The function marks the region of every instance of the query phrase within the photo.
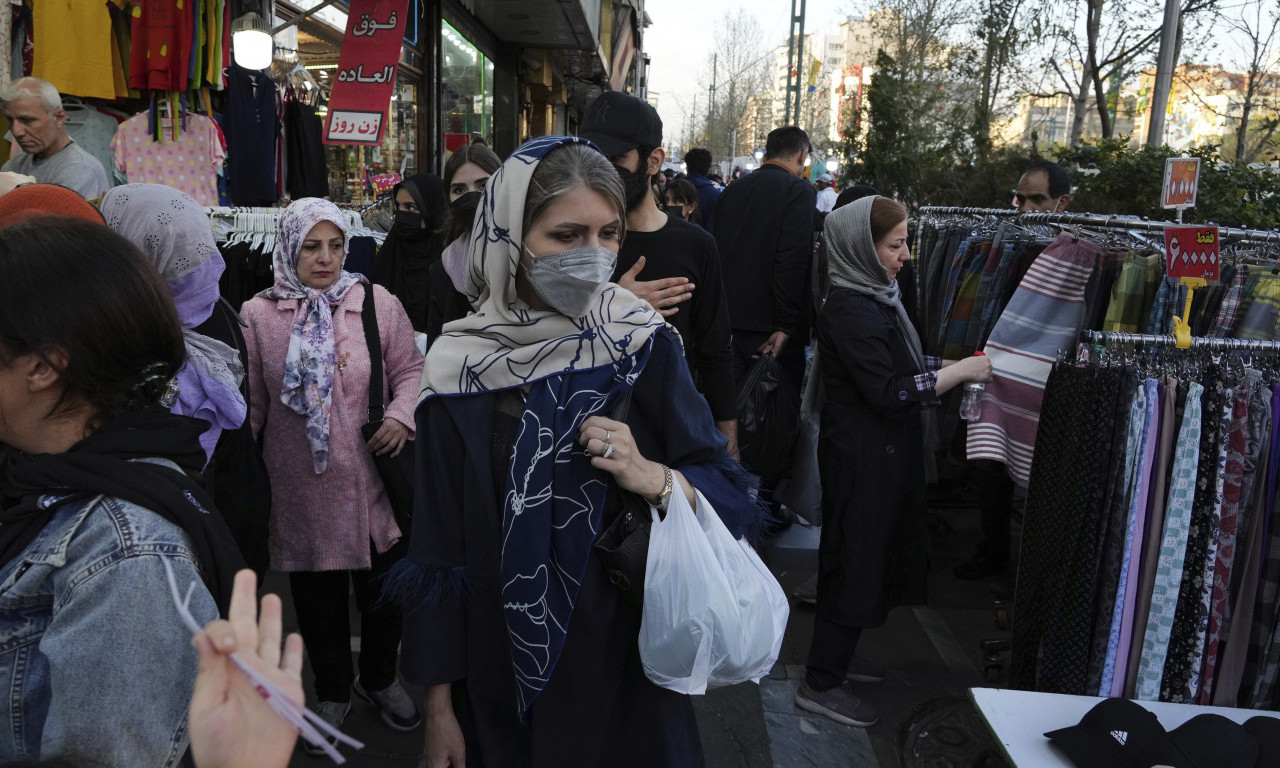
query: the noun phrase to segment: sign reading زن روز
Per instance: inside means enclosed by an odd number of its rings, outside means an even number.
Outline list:
[[[1211,283],[1218,282],[1220,273],[1219,228],[1211,226],[1188,226],[1186,227],[1167,227],[1164,231],[1166,247],[1168,277],[1176,278],[1201,278]]]
[[[1166,162],[1162,192],[1162,207],[1166,209],[1180,209],[1194,207],[1196,203],[1200,165],[1200,158],[1167,158]]]
[[[344,37],[338,66],[328,103],[328,114],[323,141],[328,144],[380,145],[385,125],[385,116],[395,89],[396,74],[408,11],[408,0],[351,0],[348,9],[348,24]]]

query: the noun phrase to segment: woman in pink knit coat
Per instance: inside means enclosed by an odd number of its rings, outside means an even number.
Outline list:
[[[249,327],[245,335],[249,354],[250,420],[254,435],[260,439],[272,486],[273,507],[269,543],[272,569],[288,572],[300,630],[315,673],[317,713],[337,727],[349,713],[351,690],[378,706],[384,723],[397,730],[412,730],[422,721],[417,708],[395,678],[400,626],[398,609],[380,604],[378,580],[403,553],[404,543],[372,454],[397,454],[413,436],[413,412],[424,361],[414,342],[413,329],[399,301],[379,285],[372,288],[384,363],[386,415],[382,428],[366,443],[359,428],[366,422],[371,365],[360,313],[369,282],[342,269],[348,243],[346,218],[334,204],[314,197],[295,200],[283,214],[273,261],[275,285],[244,304],[242,314]],[[359,678],[353,675],[350,654],[349,595],[353,585],[361,615]]]

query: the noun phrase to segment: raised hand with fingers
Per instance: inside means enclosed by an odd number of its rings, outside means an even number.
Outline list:
[[[231,653],[298,702],[305,700],[301,680],[303,645],[299,634],[289,634],[281,651],[282,605],[279,597],[271,593],[262,598],[260,616],[255,606],[256,578],[252,570],[237,573],[228,618],[212,621],[193,640],[199,655],[199,671],[189,712],[192,754],[199,768],[272,768],[288,766],[298,734],[295,728],[277,716],[252,680],[233,669]]]

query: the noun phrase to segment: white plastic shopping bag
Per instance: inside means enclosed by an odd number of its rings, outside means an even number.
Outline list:
[[[718,629],[738,624],[738,607],[727,580],[676,477],[665,520],[651,507],[653,518],[647,557],[642,617],[639,635],[639,653],[646,676],[657,685],[683,694],[704,694],[713,669],[722,664],[723,647],[717,651],[714,637]]]
[[[770,672],[779,654],[789,612],[789,605],[784,592],[755,552],[745,541],[733,537],[711,505],[700,492],[696,492],[697,519],[726,578],[738,608],[737,626],[726,625],[719,627],[713,635],[713,657],[721,660],[712,670],[708,687],[728,686],[749,680],[756,682]]]

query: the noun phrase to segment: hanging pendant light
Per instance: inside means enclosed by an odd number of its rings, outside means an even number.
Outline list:
[[[231,27],[234,59],[237,64],[247,69],[262,70],[271,66],[273,53],[273,39],[266,23],[256,12],[248,12],[233,21]]]

